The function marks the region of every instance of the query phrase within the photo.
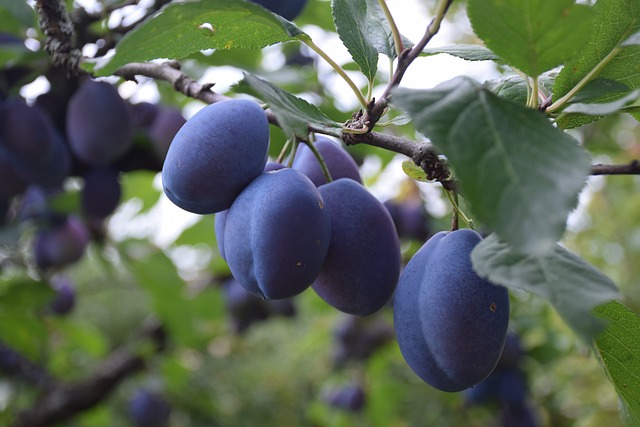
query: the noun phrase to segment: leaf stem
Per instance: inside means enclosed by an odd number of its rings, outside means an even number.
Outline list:
[[[466,216],[466,214],[459,208],[457,193],[445,189],[445,193],[451,204],[452,204],[453,210],[452,226],[458,222],[458,218],[461,218],[471,229],[476,230],[472,220]]]
[[[538,76],[536,76],[531,78],[531,85],[530,92],[528,100],[528,107],[530,108],[537,109],[539,104],[539,80]]]
[[[332,177],[327,165],[322,156],[317,149],[314,143],[310,141],[303,141],[310,149],[318,161],[322,170],[324,176],[328,183],[333,181]]]
[[[605,66],[616,56],[623,50],[619,47],[616,47],[610,52],[575,85],[572,89],[559,99],[552,103],[544,112],[551,113],[561,108],[583,88],[596,76],[600,73]]]
[[[308,37],[299,37],[299,39],[320,56],[337,72],[350,87],[356,96],[359,102],[363,108],[367,108],[368,103],[364,96],[360,90],[350,77],[346,74],[345,70],[339,65],[325,52],[318,46]]]
[[[381,7],[390,26],[392,32],[394,43],[395,48],[397,56],[401,56],[400,55],[404,49],[404,47],[400,33],[391,13],[386,3],[386,0],[377,0]]]

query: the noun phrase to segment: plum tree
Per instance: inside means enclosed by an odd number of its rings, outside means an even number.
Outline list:
[[[292,20],[300,14],[306,4],[307,0],[250,0],[261,5],[267,9],[283,17],[288,20]]]
[[[390,299],[395,289],[400,271],[400,245],[393,221],[384,206],[362,185],[352,179],[342,178],[318,187],[331,218],[331,241],[325,262],[319,276],[312,286],[316,293],[329,304],[339,310],[350,314],[369,315],[381,309]]]
[[[496,285],[478,276],[471,267],[470,252],[482,239],[478,233],[467,228],[451,232],[439,232],[426,242],[409,262],[400,277],[394,301],[394,324],[399,347],[408,365],[421,379],[437,389],[450,392],[463,390],[480,382],[493,371],[503,350],[509,321],[509,297],[507,289]]]
[[[169,148],[162,170],[164,192],[171,201],[183,209],[200,214],[206,214],[218,212],[228,209],[241,191],[255,178],[262,173],[266,163],[269,141],[269,130],[266,115],[257,103],[244,99],[232,99],[205,107],[188,120],[186,124],[179,130]]]
[[[336,143],[327,138],[321,137],[314,142],[315,147],[322,157],[327,166],[333,180],[341,178],[350,178],[362,184],[362,180],[356,162],[344,148]],[[309,147],[305,144],[300,144],[296,152],[292,166],[292,168],[298,170],[308,176],[317,187],[327,183],[327,181],[320,164],[318,160]]]
[[[242,191],[228,211],[224,227],[224,253],[232,273],[248,291],[262,298],[277,299],[289,298],[302,292],[309,287],[318,275],[326,257],[331,234],[331,221],[322,197],[311,181],[301,173],[292,169],[287,168],[268,172],[261,175]]]
[[[82,162],[92,166],[105,166],[124,154],[131,145],[133,129],[128,106],[120,96],[115,86],[105,82],[86,79],[71,98],[67,107],[66,130],[71,150]]]

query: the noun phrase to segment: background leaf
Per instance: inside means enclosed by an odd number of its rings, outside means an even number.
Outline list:
[[[367,28],[367,39],[379,53],[383,54],[392,59],[397,57],[397,54],[391,28],[378,1],[379,0],[366,0],[367,8],[366,18]],[[404,48],[408,48],[413,46],[413,42],[402,36],[402,43]]]
[[[619,297],[616,287],[608,277],[579,257],[557,244],[549,253],[538,255],[526,255],[518,253],[492,234],[474,248],[471,257],[474,270],[480,275],[499,285],[531,292],[549,301],[569,325],[585,339],[590,340],[597,333],[601,331],[604,325],[590,314],[594,307]]]
[[[498,55],[508,64],[534,77],[563,63],[574,55],[579,47],[585,44],[591,31],[592,15],[590,7],[576,4],[574,0],[468,0],[467,11],[474,31],[492,51]]]
[[[588,42],[579,52],[577,56],[566,64],[559,74],[554,85],[554,101],[565,95],[608,55],[616,49],[632,35],[640,30],[640,3],[636,0],[599,0],[593,7],[595,14],[595,18]],[[640,72],[637,67],[640,49],[637,45],[630,45],[621,49],[615,58],[605,66],[596,77],[617,81],[625,85],[631,90],[640,88]],[[590,122],[597,118],[590,116],[579,116],[571,115],[558,124],[565,128],[574,128]],[[594,100],[601,102],[612,101],[624,95],[617,92],[606,94]]]
[[[640,425],[640,343],[638,339],[640,332],[640,317],[620,303],[614,301],[596,308],[595,312],[598,317],[609,322],[608,328],[595,339],[595,349],[599,356],[601,363],[612,381],[621,400],[623,420],[627,426],[635,426]]]
[[[636,90],[617,100],[606,103],[573,103],[562,111],[569,113],[581,113],[581,114],[601,116],[612,114],[622,109],[636,101],[640,95],[640,90]]]
[[[333,121],[325,115],[317,108],[305,100],[287,92],[258,77],[246,73],[241,85],[236,87],[236,91],[251,92],[242,87],[244,83],[248,84],[255,94],[264,101],[268,103],[270,109],[274,112],[283,131],[288,138],[296,136],[306,140],[309,134],[308,127],[312,124],[322,127],[335,128],[340,128],[339,124]]]
[[[164,58],[171,59],[181,59],[196,52],[207,49],[259,49],[273,44],[292,40],[304,33],[292,24],[252,2],[236,0],[202,0],[169,4],[158,13],[129,33],[117,44],[115,56],[104,67],[97,69],[97,74],[101,76],[110,75],[120,67],[128,63]]]
[[[516,249],[526,253],[541,253],[550,248],[563,234],[568,213],[572,210],[589,171],[590,162],[587,155],[572,137],[557,129],[540,113],[500,98],[483,88],[476,82],[467,78],[456,78],[429,90],[416,90],[402,89],[394,92],[393,102],[412,116],[416,128],[427,136],[446,156],[460,182],[463,195],[477,218]]]
[[[370,31],[374,26],[369,24],[367,10],[367,0],[332,0],[332,12],[337,33],[354,60],[360,68],[369,81],[373,81],[377,71],[378,51],[369,39]],[[380,34],[379,30],[373,30],[377,35],[376,40],[380,40]]]
[[[183,281],[179,276],[171,260],[161,252],[154,252],[142,258],[136,259],[130,264],[130,270],[138,283],[150,296],[154,310],[171,335],[182,345],[194,348],[200,348],[205,345],[211,337],[207,333],[210,328],[211,319],[209,315],[210,307],[214,307],[213,294],[207,291],[203,291],[196,295],[187,296],[187,290]]]

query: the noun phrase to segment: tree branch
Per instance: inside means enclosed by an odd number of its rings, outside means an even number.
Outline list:
[[[422,52],[426,46],[437,33],[440,29],[440,25],[453,0],[439,0],[437,8],[436,15],[427,27],[425,33],[420,41],[412,48],[404,50],[398,57],[398,64],[395,71],[383,93],[376,102],[371,105],[359,120],[354,120],[348,127],[352,129],[361,130],[371,130],[386,110],[390,101],[392,90],[399,85],[404,75],[411,64]]]
[[[68,75],[77,75],[81,73],[80,63],[82,59],[82,54],[80,50],[73,47],[73,41],[74,27],[71,19],[62,0],[37,0],[35,6],[38,16],[39,26],[47,37],[44,47],[47,52],[52,58],[52,62],[54,66],[61,66],[67,69]]]
[[[591,175],[635,175],[640,174],[640,160],[634,160],[628,164],[616,165],[610,165],[600,164],[592,165],[591,170]]]
[[[71,418],[80,412],[92,407],[102,401],[124,378],[133,373],[145,368],[145,358],[130,348],[124,347],[118,349],[99,365],[92,377],[73,384],[55,384],[48,388],[31,409],[25,411],[20,414],[12,427],[44,427],[59,423]],[[164,346],[165,336],[160,325],[154,322],[146,327],[141,334],[143,339],[149,339],[156,344],[156,351],[161,351]]]

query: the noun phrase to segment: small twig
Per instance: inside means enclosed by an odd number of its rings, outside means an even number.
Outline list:
[[[398,65],[382,95],[363,115],[359,123],[355,122],[351,125],[357,128],[365,128],[369,130],[376,124],[387,108],[390,101],[391,91],[398,86],[411,63],[420,55],[426,46],[437,33],[449,7],[453,0],[439,0],[436,10],[436,14],[428,26],[421,40],[412,48],[403,50],[398,56]]]
[[[591,170],[591,175],[635,175],[640,174],[640,160],[634,160],[628,164],[616,165],[612,165],[598,164],[592,165]]]

